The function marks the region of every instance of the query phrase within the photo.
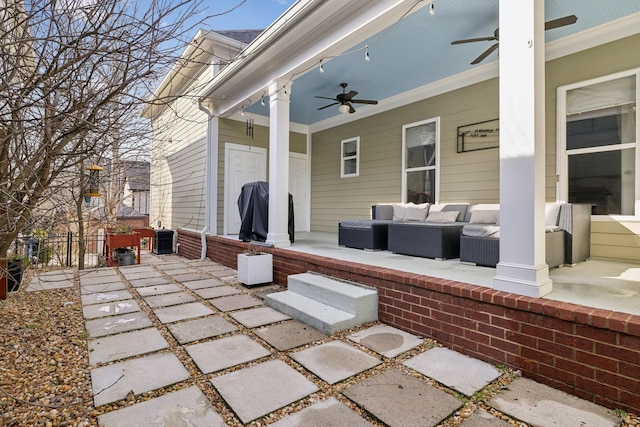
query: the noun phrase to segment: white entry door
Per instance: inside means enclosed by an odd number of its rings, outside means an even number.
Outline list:
[[[308,199],[307,166],[307,158],[305,154],[291,153],[289,161],[289,193],[292,193],[294,207],[295,231],[309,231],[308,218]]]
[[[237,201],[243,185],[249,182],[260,181],[266,181],[266,149],[255,147],[226,143],[225,146],[225,179],[224,222],[224,233],[233,235],[239,233],[241,223]]]

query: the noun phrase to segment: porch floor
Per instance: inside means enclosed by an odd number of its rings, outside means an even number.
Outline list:
[[[550,269],[550,276],[553,282],[553,291],[544,298],[598,308],[633,314],[640,315],[640,264],[627,263],[590,259],[575,266]],[[297,232],[295,243],[286,249],[347,261],[384,267],[408,272],[453,280],[465,283],[491,287],[496,269],[463,264],[457,259],[446,260],[442,261],[396,254],[386,251],[368,251],[338,246],[338,233],[306,232]]]

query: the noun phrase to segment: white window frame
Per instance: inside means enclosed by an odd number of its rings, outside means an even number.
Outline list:
[[[557,140],[556,165],[556,173],[559,177],[556,190],[557,200],[561,202],[568,202],[568,162],[569,156],[567,152],[566,143],[567,92],[579,88],[635,75],[636,81],[636,128],[635,143],[621,144],[615,147],[616,151],[635,147],[635,166],[636,164],[634,214],[630,215],[596,215],[595,218],[605,218],[610,217],[636,219],[640,219],[640,149],[637,144],[640,139],[640,68],[620,72],[584,81],[558,87],[557,94],[556,132]],[[571,150],[574,154],[594,153],[612,149],[610,147],[594,147]]]
[[[359,176],[359,170],[360,148],[360,137],[358,136],[342,140],[340,146],[341,154],[340,152],[341,161],[340,166],[341,178],[346,178],[355,177]],[[344,148],[346,144],[356,141],[356,155],[345,156],[344,152]],[[345,169],[346,161],[353,160],[355,159],[356,167],[355,173],[345,173]]]
[[[402,202],[407,203],[407,173],[416,171],[427,170],[435,170],[435,193],[433,203],[439,203],[440,169],[440,117],[436,117],[408,124],[402,125]],[[428,124],[431,123],[435,123],[435,131],[436,135],[435,142],[435,165],[413,168],[406,168],[406,139],[407,129]]]

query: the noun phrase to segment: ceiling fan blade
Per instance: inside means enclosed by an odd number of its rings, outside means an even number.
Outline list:
[[[564,26],[573,24],[577,22],[577,17],[574,15],[571,15],[548,21],[545,24],[545,30],[548,30]]]
[[[338,102],[334,102],[336,103],[329,104],[319,108],[317,109],[320,110],[336,105],[341,104]]]
[[[336,100],[335,98],[329,97],[319,96],[315,96],[315,98],[324,99],[332,100]]]
[[[351,90],[351,91],[345,94],[344,93],[343,100],[346,101],[350,101],[352,97],[357,95],[359,93],[356,91]]]
[[[490,37],[486,37],[474,38],[458,40],[451,42],[452,45],[467,43],[483,41],[492,41],[497,40],[496,36],[488,36]]]
[[[348,105],[350,109],[349,108],[349,113],[355,113],[356,111],[352,104],[348,103],[346,104]]]
[[[351,99],[350,102],[355,103],[364,104],[377,105],[379,101],[375,100],[361,100]]]
[[[499,44],[497,42],[485,51],[472,62],[470,63],[473,65],[477,64],[483,61],[483,60],[497,49]]]

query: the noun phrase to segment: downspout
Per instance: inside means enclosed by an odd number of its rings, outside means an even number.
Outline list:
[[[212,121],[214,117],[213,113],[203,105],[200,99],[198,101],[198,108],[207,115],[206,153],[205,162],[205,223],[203,228],[200,232],[201,242],[201,253],[200,260],[206,259],[207,249],[206,233],[209,231],[211,222],[210,203],[210,196],[211,192],[210,188],[211,180],[211,167],[210,163],[212,139]]]

